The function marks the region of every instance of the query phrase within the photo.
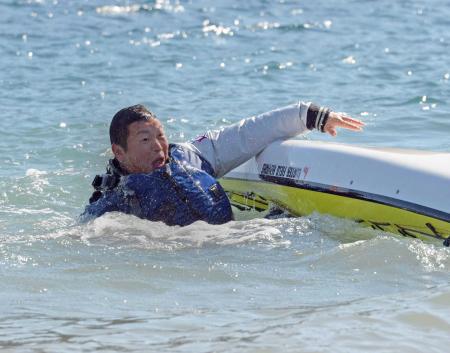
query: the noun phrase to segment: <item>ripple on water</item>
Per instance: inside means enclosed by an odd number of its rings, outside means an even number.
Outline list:
[[[361,228],[353,223],[319,215],[297,219],[236,221],[222,226],[212,226],[199,222],[183,229],[112,213],[83,226],[75,222],[89,196],[91,176],[103,171],[109,152],[108,125],[113,114],[126,105],[146,103],[166,123],[168,135],[177,143],[203,132],[301,99],[348,112],[369,122],[363,134],[340,133],[337,142],[450,151],[448,115],[450,67],[446,58],[450,41],[448,28],[449,8],[440,0],[424,2],[392,1],[315,2],[269,1],[232,2],[221,0],[184,1],[98,0],[87,1],[21,0],[0,2],[2,116],[0,120],[0,313],[0,348],[6,351],[133,351],[184,352],[236,351],[299,352],[444,352],[448,350],[449,315],[449,251],[437,244],[423,243]],[[313,133],[307,138],[323,140],[325,135]]]

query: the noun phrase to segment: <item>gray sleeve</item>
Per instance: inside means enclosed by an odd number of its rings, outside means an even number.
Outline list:
[[[218,130],[209,131],[190,143],[184,144],[189,148],[199,153],[211,164],[215,172],[215,176],[219,178],[262,151],[269,144],[278,139],[286,139],[297,135],[307,131],[307,116],[310,103],[306,103],[300,102],[256,116],[244,119],[239,122]]]

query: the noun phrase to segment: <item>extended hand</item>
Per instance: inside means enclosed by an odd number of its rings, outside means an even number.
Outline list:
[[[343,113],[330,112],[327,122],[324,127],[324,132],[328,133],[332,136],[336,136],[337,133],[336,128],[344,128],[349,130],[358,131],[362,131],[362,129],[365,124],[361,121],[350,117]]]

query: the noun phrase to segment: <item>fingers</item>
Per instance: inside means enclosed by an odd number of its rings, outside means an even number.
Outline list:
[[[345,128],[356,131],[361,130],[362,130],[362,128],[365,124],[361,121],[348,116],[344,113],[336,113],[335,117],[337,118],[336,124],[340,127]]]
[[[348,118],[344,120],[342,117],[341,119],[337,120],[335,125],[339,127],[344,128],[355,131],[359,131],[363,129],[362,128],[363,124],[361,124],[353,119],[351,119],[349,120]]]
[[[332,136],[337,136],[337,128],[342,128],[354,131],[362,131],[363,127],[365,124],[361,121],[357,119],[352,118],[348,116],[344,113],[336,113],[332,112],[323,130],[328,133]]]
[[[344,116],[342,116],[342,120],[346,121],[347,122],[352,123],[356,125],[361,126],[361,127],[365,125],[365,123],[361,121],[350,117]]]

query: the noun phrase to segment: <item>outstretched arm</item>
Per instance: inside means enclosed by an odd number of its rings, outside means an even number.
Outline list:
[[[248,118],[219,130],[209,131],[187,145],[192,149],[201,154],[213,167],[216,177],[220,177],[259,153],[269,144],[278,139],[286,139],[314,129],[336,136],[336,129],[340,127],[353,130],[361,130],[363,123],[339,113],[331,112],[323,107],[319,107],[313,104],[302,102],[265,113],[255,117]]]

